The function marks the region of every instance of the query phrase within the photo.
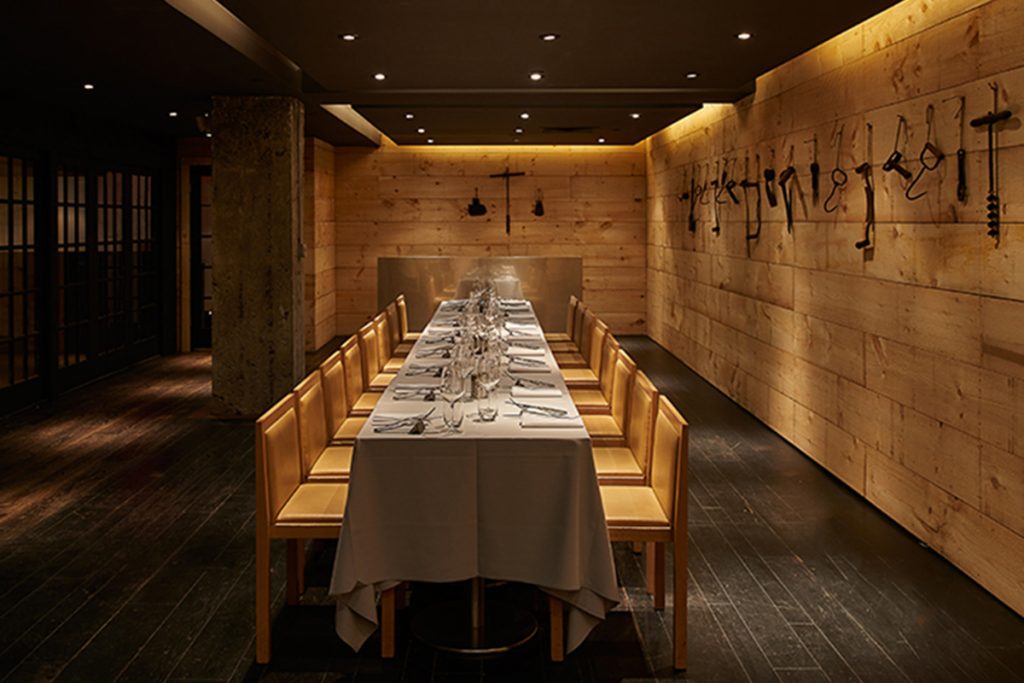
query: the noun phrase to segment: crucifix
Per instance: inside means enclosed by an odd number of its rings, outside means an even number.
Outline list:
[[[495,178],[504,178],[505,182],[506,204],[506,234],[510,235],[511,229],[510,206],[510,178],[516,176],[525,176],[526,172],[511,172],[507,166],[504,173],[492,174],[488,177]]]

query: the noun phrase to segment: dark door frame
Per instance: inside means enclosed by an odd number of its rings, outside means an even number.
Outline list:
[[[190,341],[192,349],[212,347],[212,327],[206,325],[203,306],[205,284],[202,257],[202,179],[212,175],[212,167],[208,165],[195,165],[190,167],[189,180],[190,184],[189,195],[189,243],[190,299],[189,303],[190,317]]]

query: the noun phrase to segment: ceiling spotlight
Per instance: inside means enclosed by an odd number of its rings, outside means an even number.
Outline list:
[[[699,73],[695,72],[690,72],[686,74],[686,78],[691,80],[695,79],[699,77]]]
[[[604,144],[606,141],[606,139],[602,137],[600,138],[598,138],[597,142],[600,144]]]
[[[524,112],[520,114],[520,118],[524,120],[528,120],[530,117],[529,113],[525,112]]]
[[[414,114],[412,113],[406,113],[405,115],[405,119],[407,120],[411,120],[414,119]]]
[[[373,78],[378,81],[382,81],[386,79],[386,75],[383,73],[379,72],[375,74],[374,74]]]
[[[212,138],[212,133],[210,132],[206,132],[205,135],[205,137],[210,138]]]
[[[633,120],[639,119],[641,115],[638,113],[631,113],[630,116],[630,118],[635,119]]]
[[[421,128],[417,128],[417,133],[420,134],[425,134],[426,131],[425,128],[419,127]]]
[[[95,86],[91,83],[86,83],[82,86],[84,90],[91,91],[95,89]]]
[[[434,140],[433,138],[429,138],[425,141],[429,144],[434,144]]]
[[[531,81],[539,81],[543,79],[543,73],[539,71],[531,72],[529,76]]]
[[[524,133],[524,129],[522,128],[515,128],[514,131],[515,134],[522,134]]]
[[[178,116],[178,112],[174,111],[170,111],[168,114],[169,117],[174,118]]]
[[[354,41],[358,38],[358,34],[352,33],[344,33],[337,36],[342,40],[350,42]]]
[[[556,33],[548,33],[544,34],[541,34],[540,37],[541,40],[547,42],[551,42],[556,40],[560,38],[560,35]]]
[[[748,32],[741,32],[736,35],[737,38],[744,41],[749,40],[752,36],[752,34]]]

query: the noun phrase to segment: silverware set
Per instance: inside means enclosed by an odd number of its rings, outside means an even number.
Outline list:
[[[373,416],[372,420],[374,427],[374,432],[379,433],[402,431],[408,430],[409,434],[423,434],[426,430],[428,420],[437,407],[431,407],[431,409],[420,415],[403,417],[398,417],[378,415]]]
[[[416,376],[441,377],[443,372],[443,366],[427,366],[413,365],[405,372],[409,376]]]
[[[571,419],[575,416],[570,415],[566,410],[559,408],[521,402],[509,397],[507,402],[512,405],[520,409],[521,413],[530,413],[546,417],[565,419]]]

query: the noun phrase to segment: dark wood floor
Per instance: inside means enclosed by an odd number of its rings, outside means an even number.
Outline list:
[[[507,657],[478,661],[438,655],[402,632],[400,656],[392,663],[377,660],[375,639],[357,657],[333,635],[333,611],[324,589],[334,551],[330,544],[312,549],[309,593],[300,607],[282,607],[283,553],[276,551],[274,662],[269,668],[253,665],[253,464],[251,424],[213,420],[208,416],[209,356],[197,354],[153,361],[65,396],[52,406],[28,411],[0,422],[0,681],[286,680],[291,681],[633,681],[671,678],[667,614],[655,613],[642,587],[641,561],[624,546],[615,547],[624,603],[563,666],[546,664],[542,638]],[[702,681],[1015,681],[1024,680],[1024,622],[651,342],[636,337],[623,343],[691,421],[690,625],[691,667],[685,678]],[[543,606],[530,589],[509,585],[493,589],[525,605]],[[409,613],[433,596],[420,586]]]

